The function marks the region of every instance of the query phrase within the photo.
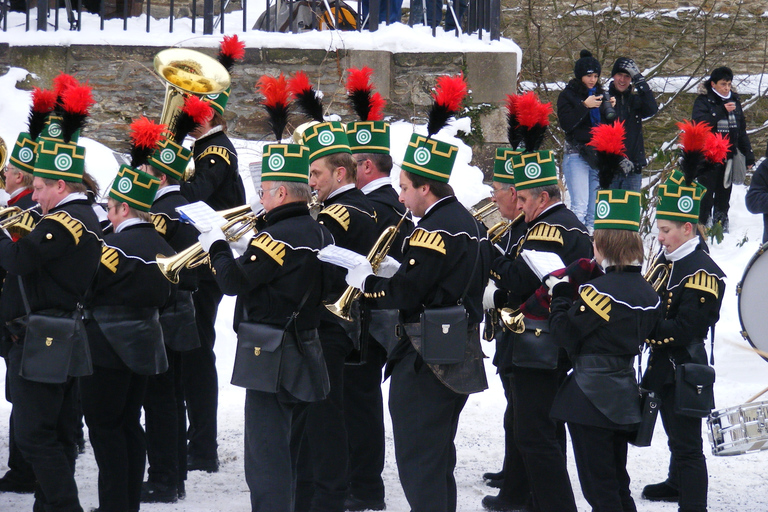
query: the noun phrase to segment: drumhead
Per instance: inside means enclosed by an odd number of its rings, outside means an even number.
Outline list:
[[[768,354],[768,315],[765,310],[765,300],[768,289],[768,252],[768,243],[765,243],[751,259],[746,268],[741,281],[737,288],[739,317],[742,328],[742,336],[755,348]],[[762,358],[768,361],[768,357],[762,354]]]

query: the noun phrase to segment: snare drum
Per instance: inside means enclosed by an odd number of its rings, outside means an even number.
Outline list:
[[[761,450],[768,449],[768,401],[744,404],[726,409],[713,411],[710,415],[707,422],[709,430],[709,437],[712,447],[712,454],[720,456],[738,455]]]

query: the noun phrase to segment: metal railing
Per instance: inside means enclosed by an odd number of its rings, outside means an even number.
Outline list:
[[[460,20],[466,14],[466,33],[475,34],[482,39],[484,32],[489,33],[492,40],[500,39],[500,21],[501,7],[500,0],[412,0],[408,25],[421,24],[430,26],[434,37],[441,18],[445,17],[446,26],[453,30],[458,37],[462,32]],[[270,18],[275,14],[279,19],[285,7],[288,21],[286,32],[305,31],[306,27],[296,25],[294,17],[297,6],[301,5],[312,10],[314,18],[312,23],[325,23],[330,29],[344,23],[344,12],[354,16],[356,30],[376,31],[383,24],[389,25],[397,15],[391,13],[393,0],[369,0],[369,14],[363,19],[361,15],[362,0],[356,0],[357,12],[347,9],[341,0],[301,0],[275,1],[265,0],[267,8],[264,15],[263,25],[267,31],[278,31],[277,21]],[[242,31],[251,30],[247,25],[247,0],[241,0],[242,10],[226,13],[229,0],[191,0],[191,32],[197,32],[198,19],[202,18],[202,34],[213,34],[215,30],[225,34],[226,18],[242,16]],[[65,0],[65,8],[50,8],[47,0],[39,0],[37,4],[36,30],[41,31],[64,29],[60,12],[64,10],[69,30],[80,31],[82,27],[83,0]],[[8,32],[8,0],[0,0],[0,29]],[[123,0],[123,15],[116,17],[123,19],[123,31],[127,30],[128,25],[130,0]],[[174,31],[175,0],[169,0],[170,15],[167,19],[169,33]],[[105,11],[105,1],[100,1],[100,30],[104,30],[104,23],[107,18]],[[165,20],[153,20],[152,16],[142,14],[146,19],[146,32],[151,32],[151,23],[160,24]],[[31,14],[28,8],[25,17],[25,30],[29,32],[31,24]],[[151,12],[152,0],[146,0],[145,14]],[[202,14],[198,17],[198,2],[202,2]],[[215,1],[219,2],[218,15],[215,8]],[[380,19],[383,12],[386,19]]]

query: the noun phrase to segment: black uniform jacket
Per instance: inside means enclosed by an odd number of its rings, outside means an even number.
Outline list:
[[[377,219],[378,234],[381,234],[384,230],[390,226],[396,226],[401,219],[406,210],[405,206],[399,201],[398,194],[391,185],[385,185],[374,190],[365,195],[368,200],[369,200],[375,211]],[[410,234],[413,230],[414,224],[409,214],[401,226],[388,254],[398,261],[402,262],[403,253],[402,253],[404,241]]]
[[[94,365],[117,369],[126,366],[136,373],[142,375],[152,375],[164,372],[168,366],[159,318],[159,309],[167,305],[175,292],[175,288],[161,273],[155,261],[156,255],[172,253],[172,249],[156,231],[152,223],[143,222],[125,227],[120,232],[105,235],[102,257],[89,306],[86,324]]]
[[[309,289],[309,295],[290,328],[289,332],[315,330],[320,324],[321,301],[328,286],[328,266],[318,261],[317,254],[321,248],[335,242],[329,230],[315,222],[309,214],[306,203],[295,202],[276,207],[266,214],[266,226],[252,239],[248,248],[242,256],[235,259],[227,243],[220,241],[212,245],[210,253],[215,271],[215,278],[224,294],[238,296],[233,326],[236,332],[243,321],[266,324],[282,328],[286,326]],[[281,385],[295,397],[305,401],[322,399],[327,393],[328,376],[319,341],[315,332],[312,336],[301,336],[301,347],[297,347],[295,338],[285,338],[282,358],[279,362]],[[243,352],[238,350],[237,357]]]
[[[639,266],[617,272],[613,266],[606,269],[606,273],[580,287],[578,299],[574,301],[568,296],[553,296],[549,321],[552,341],[567,350],[574,367],[559,390],[552,409],[553,417],[565,421],[607,428],[617,425],[631,425],[641,422],[638,390],[633,364],[635,357],[659,318],[659,297],[641,274]]]
[[[185,269],[180,270],[178,287],[175,296],[166,307],[160,311],[160,318],[166,347],[179,351],[191,350],[200,346],[199,334],[195,320],[195,310],[192,294],[197,288],[198,269]],[[152,220],[156,230],[168,243],[176,254],[197,243],[198,231],[194,226],[181,220],[176,208],[189,203],[177,189],[163,194],[155,200],[151,208]],[[170,257],[173,253],[162,255]]]
[[[729,99],[725,100],[715,93],[708,80],[704,87],[699,89],[702,94],[698,95],[694,102],[691,118],[695,121],[703,121],[708,123],[714,132],[718,132],[718,121],[728,121],[728,113],[724,105],[729,102],[734,102],[736,106],[734,113],[737,126],[729,128],[727,135],[731,143],[728,159],[732,157],[738,147],[744,156],[747,166],[754,165],[755,157],[746,130],[746,121],[742,108],[739,95],[732,91]]]
[[[642,128],[642,119],[655,115],[659,108],[652,92],[645,79],[633,82],[637,93],[633,93],[632,86],[628,87],[623,93],[615,89],[613,81],[609,86],[609,94],[616,99],[616,119],[624,121],[626,133],[625,142],[627,158],[635,164],[635,172],[639,172],[647,163],[645,152]]]
[[[32,312],[48,309],[57,309],[65,311],[74,311],[85,295],[96,273],[101,255],[101,231],[97,217],[88,201],[76,199],[54,208],[42,218],[30,234],[14,243],[4,234],[0,234],[0,263],[10,274],[21,275]],[[19,301],[2,312],[7,321],[25,315],[24,304]]]
[[[365,281],[364,297],[377,309],[399,309],[406,324],[419,322],[419,315],[426,308],[457,305],[470,282],[463,304],[468,312],[470,324],[479,324],[483,317],[482,296],[487,282],[491,256],[485,230],[452,195],[435,203],[405,242],[403,262],[398,272],[388,279],[371,276]],[[476,329],[468,341],[464,361],[454,365],[429,365],[434,374],[448,387],[457,393],[473,393],[487,388],[479,337]],[[403,338],[390,356],[390,361],[395,362],[403,356],[405,350],[420,350],[420,339],[410,334]]]
[[[659,293],[662,304],[662,318],[646,341],[651,346],[651,354],[648,366],[644,376],[644,386],[654,391],[660,391],[662,386],[674,382],[674,368],[670,358],[675,365],[690,362],[707,365],[707,358],[704,342],[710,328],[717,322],[725,287],[724,274],[700,244],[694,252],[671,264],[671,273],[666,285],[660,288]],[[658,262],[668,263],[662,254]]]
[[[323,208],[318,215],[317,220],[320,224],[325,226],[332,234],[336,245],[353,251],[366,256],[378,238],[379,227],[377,226],[376,213],[371,203],[363,193],[357,188],[352,188],[326,200]],[[326,298],[328,302],[335,302],[346,289],[345,272],[340,266],[332,270],[333,275],[332,280],[333,284],[329,294]],[[359,333],[354,331],[359,328],[359,322],[354,322],[354,327],[351,323],[339,319],[323,307],[322,317],[324,321],[341,324],[356,344]]]
[[[181,193],[189,202],[204,201],[216,211],[228,209],[245,204],[245,192],[243,183],[238,170],[238,157],[233,145],[225,133],[219,129],[196,140],[193,149],[193,156],[195,164],[195,174],[190,181],[181,183]]]
[[[762,243],[768,242],[768,159],[765,159],[757,168],[752,176],[750,186],[745,198],[746,206],[750,213],[763,215],[763,227]]]

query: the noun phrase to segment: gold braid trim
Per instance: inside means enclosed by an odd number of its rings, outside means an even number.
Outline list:
[[[703,271],[699,271],[687,280],[684,287],[694,289],[713,294],[716,298],[719,297],[719,284],[717,278]]]
[[[165,236],[167,232],[167,221],[165,216],[158,214],[151,214],[151,220],[156,230],[160,235]]]
[[[340,224],[342,228],[346,231],[348,230],[350,222],[350,217],[349,213],[347,209],[344,205],[338,204],[334,204],[322,210],[319,214],[324,214],[330,217]]]
[[[113,273],[117,272],[119,261],[119,254],[117,250],[111,247],[104,245],[102,248],[101,264],[105,266],[109,270]]]
[[[610,321],[611,302],[611,298],[608,296],[600,293],[590,286],[584,286],[580,292],[580,296],[584,303],[590,307],[595,313],[606,321]]]
[[[285,252],[286,254],[285,244],[279,241],[274,240],[266,233],[262,233],[256,237],[251,241],[251,245],[261,250],[269,256],[281,266],[284,264]]]
[[[63,225],[72,235],[77,246],[84,232],[84,227],[80,221],[73,218],[66,212],[60,211],[45,217],[45,219],[51,219]]]
[[[230,152],[227,148],[219,146],[210,146],[203,151],[195,160],[200,160],[206,156],[211,155],[216,155],[224,159],[228,166],[230,163]]]
[[[438,232],[430,232],[420,228],[416,228],[409,239],[409,245],[412,247],[421,247],[435,251],[445,255],[446,253],[445,243],[440,233]]]

